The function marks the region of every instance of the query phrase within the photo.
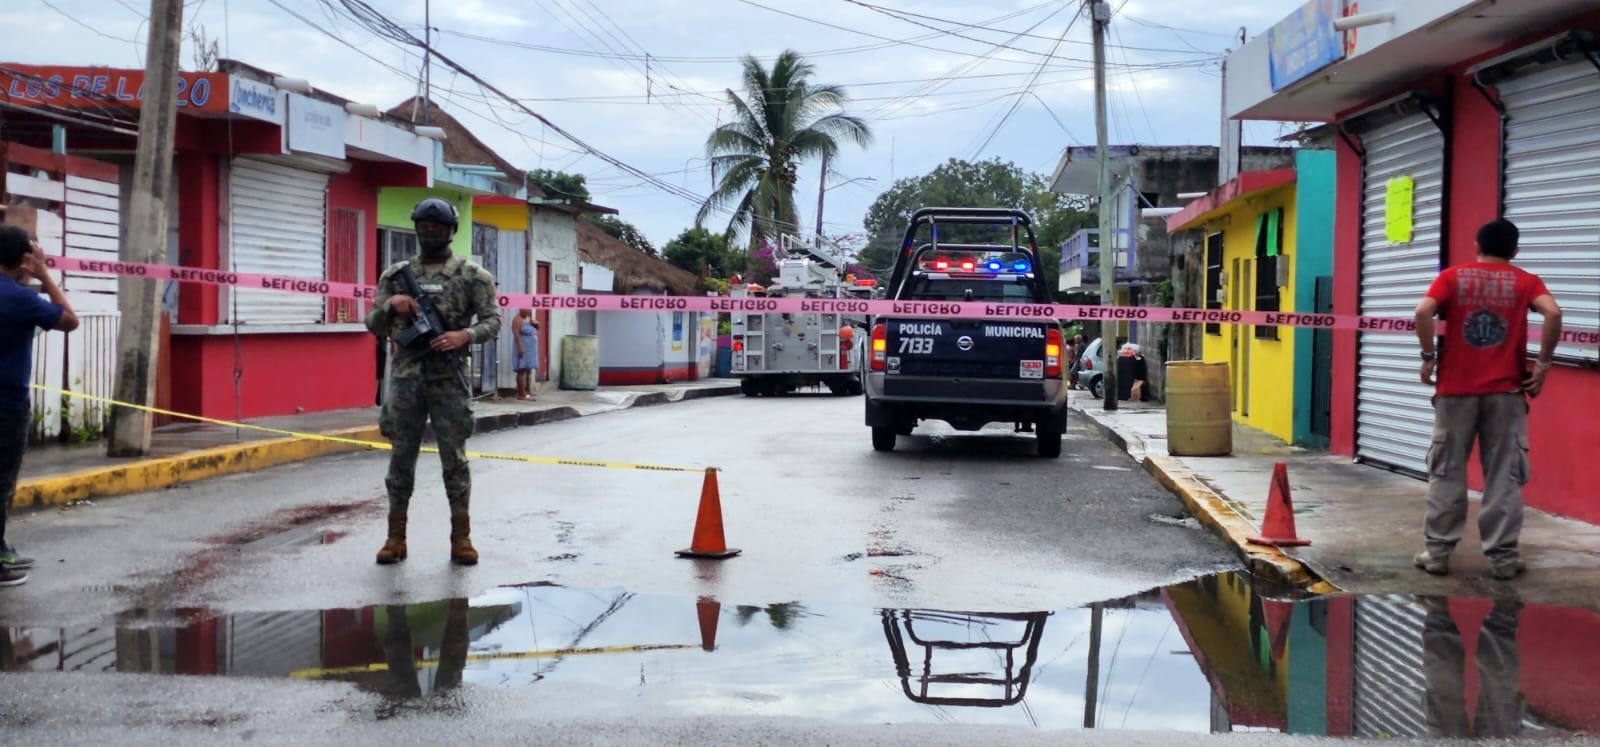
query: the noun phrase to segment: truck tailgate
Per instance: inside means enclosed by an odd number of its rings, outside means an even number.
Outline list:
[[[885,373],[891,375],[1023,380],[1043,380],[1048,323],[947,319],[885,319],[885,339],[887,344]]]

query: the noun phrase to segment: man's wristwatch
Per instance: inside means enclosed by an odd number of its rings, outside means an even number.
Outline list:
[[[1437,352],[1421,352],[1420,355],[1421,360],[1426,361],[1435,361],[1439,358]]]

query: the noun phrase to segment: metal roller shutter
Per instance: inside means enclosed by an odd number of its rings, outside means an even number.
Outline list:
[[[1504,131],[1504,215],[1521,230],[1517,265],[1540,276],[1563,309],[1565,328],[1587,330],[1600,329],[1600,193],[1600,87],[1600,72],[1587,60],[1543,68],[1502,82],[1496,86],[1507,115]],[[1595,359],[1596,351],[1569,345],[1557,349],[1561,357]],[[1532,337],[1529,349],[1537,353],[1538,339]]]
[[[232,161],[230,180],[231,258],[233,272],[324,279],[326,275],[326,208],[329,177],[325,174],[243,156]],[[237,306],[237,322],[241,324],[314,324],[325,322],[325,301],[320,296],[279,291],[237,289],[231,302]]]
[[[1354,607],[1353,654],[1352,730],[1355,736],[1399,738],[1430,735],[1423,706],[1426,683],[1422,668],[1422,637],[1425,612],[1418,604],[1400,596],[1375,596],[1357,600]]]
[[[1444,188],[1445,139],[1441,130],[1427,115],[1417,112],[1360,135],[1365,154],[1363,185],[1360,273],[1360,311],[1361,315],[1410,318],[1440,267]],[[1425,472],[1433,422],[1432,393],[1418,378],[1419,359],[1416,339],[1409,334],[1359,333],[1356,449],[1359,459],[1421,474]],[[1388,180],[1406,175],[1414,179],[1412,241],[1404,244],[1390,244],[1386,232],[1386,195]]]

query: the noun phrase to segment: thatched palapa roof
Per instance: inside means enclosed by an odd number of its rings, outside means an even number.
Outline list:
[[[643,290],[663,292],[673,295],[700,295],[699,278],[694,274],[637,250],[581,217],[576,221],[578,228],[578,247],[582,261],[611,269],[615,274],[612,292],[628,294]]]

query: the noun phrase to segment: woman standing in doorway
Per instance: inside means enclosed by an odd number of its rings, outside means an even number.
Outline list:
[[[517,395],[518,400],[536,400],[531,388],[536,385],[538,365],[539,324],[532,316],[532,309],[520,309],[513,322],[513,333],[516,346],[516,354],[514,367],[516,375]]]

